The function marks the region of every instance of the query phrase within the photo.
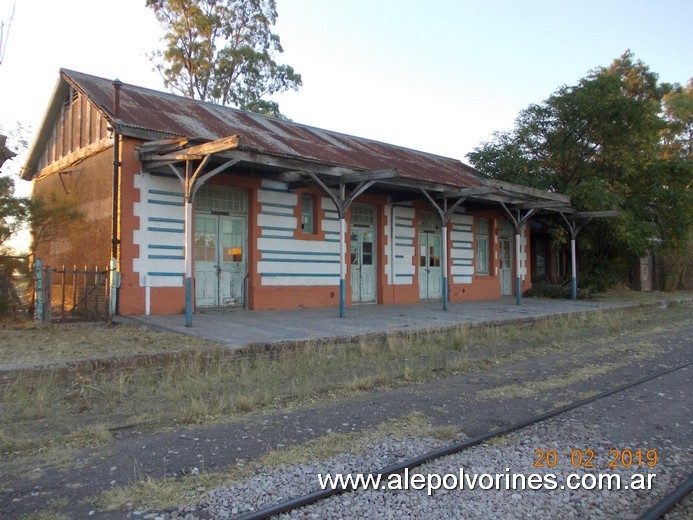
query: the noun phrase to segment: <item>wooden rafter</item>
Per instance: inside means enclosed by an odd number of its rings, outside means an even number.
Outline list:
[[[514,193],[532,197],[542,200],[548,200],[559,201],[569,205],[570,203],[570,197],[562,194],[542,190],[525,186],[510,183],[493,179],[486,179],[484,182],[488,185],[510,193]]]
[[[336,186],[342,184],[351,184],[372,181],[381,181],[389,179],[396,178],[398,174],[396,170],[381,170],[377,171],[355,172],[345,174],[338,176],[331,176],[321,179],[326,186]],[[289,189],[295,189],[305,187],[313,184],[314,182],[306,172],[289,172],[281,176],[283,180],[288,183]]]
[[[166,163],[194,160],[201,160],[205,157],[224,152],[237,148],[239,143],[237,135],[233,135],[198,145],[187,146],[188,140],[184,138],[176,138],[160,140],[142,144],[139,148],[139,159],[144,163],[151,167],[153,165],[166,165]]]

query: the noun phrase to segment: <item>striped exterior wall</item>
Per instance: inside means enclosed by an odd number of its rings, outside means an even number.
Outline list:
[[[451,260],[450,272],[453,283],[464,284],[471,284],[474,273],[474,241],[472,232],[473,216],[467,215],[453,214],[450,220],[450,262]]]
[[[394,236],[392,241],[393,247],[393,260],[388,258],[388,262],[393,261],[394,265],[394,269],[388,264],[386,272],[394,274],[394,278],[391,283],[394,285],[409,285],[414,283],[415,265],[416,252],[414,247],[416,234],[416,230],[414,224],[415,212],[414,208],[400,207],[398,206],[393,208],[393,225],[392,227]],[[387,230],[389,235],[389,225]]]
[[[258,201],[260,205],[260,212],[257,216],[257,222],[260,234],[257,243],[260,259],[257,264],[257,270],[263,286],[301,286],[334,285],[339,284],[339,221],[336,208],[330,199],[326,197],[321,198],[321,206],[325,215],[319,222],[320,229],[325,232],[325,241],[303,240],[294,238],[294,232],[298,226],[295,210],[298,203],[298,195],[289,191],[285,183],[263,179],[261,189],[258,190]]]
[[[134,176],[135,188],[140,190],[140,201],[134,203],[134,214],[140,218],[140,229],[133,232],[134,243],[139,246],[140,256],[133,260],[133,271],[139,275],[140,286],[163,287],[182,287],[184,268],[184,198],[182,188],[178,180],[171,178],[143,173]]]

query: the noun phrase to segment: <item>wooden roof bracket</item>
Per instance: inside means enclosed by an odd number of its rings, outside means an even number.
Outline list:
[[[423,188],[419,188],[430,204],[439,214],[443,226],[447,226],[450,218],[454,212],[460,205],[466,201],[468,197],[466,196],[459,197],[452,205],[448,207],[448,198],[444,198],[442,207],[438,204],[428,192],[428,191]]]

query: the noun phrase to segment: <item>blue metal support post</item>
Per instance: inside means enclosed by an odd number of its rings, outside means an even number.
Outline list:
[[[443,223],[442,230],[442,262],[441,262],[443,274],[442,284],[443,284],[442,290],[443,302],[443,310],[447,311],[449,305],[448,266],[448,248],[447,223],[447,215],[445,215],[446,219]]]
[[[339,316],[344,317],[345,313],[346,291],[346,261],[345,257],[346,251],[346,221],[344,216],[342,213],[340,216],[340,284],[339,307]]]
[[[576,239],[574,234],[571,239],[571,299],[576,300],[577,298],[577,279],[576,256]]]
[[[516,304],[519,305],[521,304],[521,286],[520,263],[520,226],[515,222],[515,256],[516,284]]]

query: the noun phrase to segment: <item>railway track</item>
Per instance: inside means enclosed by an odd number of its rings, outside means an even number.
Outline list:
[[[428,452],[416,457],[383,468],[370,474],[382,478],[396,474],[400,474],[421,466],[462,452],[487,441],[521,431],[600,400],[689,367],[693,362],[689,362],[636,380],[601,393],[517,423],[501,428]],[[350,492],[359,493],[353,486],[321,489],[277,503],[269,507],[235,516],[235,520],[258,520],[268,518],[295,510],[327,499],[334,496]],[[680,485],[642,516],[642,520],[654,520],[661,517],[677,503],[688,495],[693,487],[693,476],[685,477]]]

